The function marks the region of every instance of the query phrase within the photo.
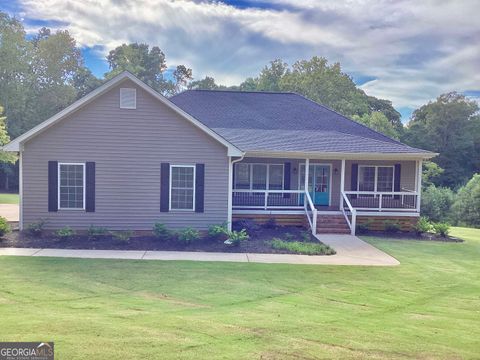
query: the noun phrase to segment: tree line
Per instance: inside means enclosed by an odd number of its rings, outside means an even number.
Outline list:
[[[310,59],[300,60],[290,65],[280,59],[272,60],[256,76],[247,78],[237,86],[225,86],[217,83],[213,77],[194,80],[192,70],[184,65],[168,67],[165,55],[159,47],[136,43],[124,44],[112,50],[106,58],[110,69],[102,79],[96,78],[85,65],[81,52],[74,38],[65,30],[52,31],[44,27],[33,36],[28,37],[21,22],[5,13],[0,12],[0,105],[4,110],[4,114],[0,113],[0,145],[20,135],[64,108],[122,71],[128,70],[150,86],[167,97],[187,89],[258,91],[291,91],[299,93],[336,111],[406,144],[439,153],[438,157],[425,164],[426,187],[455,192],[468,182],[474,174],[480,172],[480,119],[478,103],[456,92],[444,94],[414,111],[410,120],[406,125],[402,124],[400,113],[393,106],[391,101],[370,96],[358,87],[350,76],[343,71],[339,63],[329,64],[326,58],[314,56]],[[13,157],[4,154],[0,158],[0,186],[5,187],[5,180],[10,179],[10,185],[17,183]]]

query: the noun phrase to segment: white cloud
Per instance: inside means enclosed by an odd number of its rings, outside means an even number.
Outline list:
[[[247,76],[255,75],[268,61],[279,57],[291,63],[295,60],[316,55],[327,57],[331,61],[340,61],[347,72],[367,75],[376,78],[362,86],[369,94],[392,100],[397,107],[417,107],[445,91],[480,90],[480,48],[477,43],[480,36],[480,23],[478,19],[480,4],[477,0],[448,1],[380,0],[349,0],[341,1],[319,0],[270,0],[275,5],[271,9],[259,8],[237,8],[215,1],[123,0],[19,0],[27,18],[62,21],[82,46],[102,45],[106,52],[124,42],[140,41],[159,46],[166,54],[170,65],[182,63],[192,67],[197,78],[212,74],[220,83],[231,84],[238,83]]]

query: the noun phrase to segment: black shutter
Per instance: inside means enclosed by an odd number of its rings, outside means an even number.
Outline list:
[[[161,163],[160,180],[160,211],[163,212],[168,212],[169,210],[169,190],[170,168],[170,164],[168,163]]]
[[[359,164],[355,163],[351,165],[351,191],[358,191],[358,165]],[[356,199],[356,195],[352,195],[352,199]]]
[[[196,164],[195,190],[195,212],[204,212],[204,187],[205,169],[205,165],[203,164]]]
[[[285,162],[284,165],[284,190],[290,190],[291,188],[291,163],[289,162]],[[291,193],[286,193],[282,196],[285,198],[290,198]]]
[[[58,211],[58,161],[48,161],[48,212],[54,212]]]
[[[401,164],[395,164],[394,169],[394,191],[396,192],[400,192],[401,190]],[[399,195],[395,195],[394,197],[395,199],[399,199],[400,197]]]
[[[86,185],[85,189],[86,193],[86,202],[85,206],[86,212],[95,212],[95,162],[86,162]]]

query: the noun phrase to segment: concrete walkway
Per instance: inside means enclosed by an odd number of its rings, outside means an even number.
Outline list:
[[[0,216],[4,217],[10,222],[18,222],[19,220],[19,205],[17,204],[0,204]]]
[[[12,248],[0,248],[0,255],[27,256],[81,258],[120,259],[153,260],[173,260],[206,261],[242,262],[263,263],[302,264],[319,265],[351,265],[374,266],[389,266],[400,265],[396,259],[354,236],[348,235],[318,235],[319,240],[335,249],[338,254],[329,256],[317,256],[282,254],[235,253],[198,252],[168,251],[141,251],[119,250],[86,250],[52,249]]]

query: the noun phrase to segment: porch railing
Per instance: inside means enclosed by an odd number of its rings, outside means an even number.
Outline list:
[[[310,195],[307,191],[305,191],[304,195],[307,200],[308,201],[304,201],[304,207],[307,218],[313,235],[316,235],[317,229],[317,210],[314,205]]]
[[[346,191],[342,192],[353,208],[357,210],[374,211],[419,211],[417,202],[418,192],[407,190],[409,191],[393,192],[382,192],[360,191]]]
[[[341,192],[343,200],[343,204],[341,207],[341,209],[349,227],[351,231],[351,235],[355,235],[356,227],[356,210],[352,205],[347,195],[344,191]],[[348,214],[345,208],[344,204],[346,204],[349,211],[349,213]]]
[[[303,209],[303,198],[304,190],[266,190],[234,189],[233,192],[232,201],[233,209],[238,208],[261,209],[265,210],[274,209]]]

